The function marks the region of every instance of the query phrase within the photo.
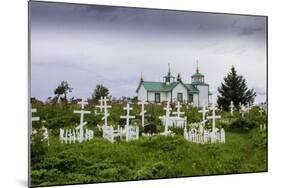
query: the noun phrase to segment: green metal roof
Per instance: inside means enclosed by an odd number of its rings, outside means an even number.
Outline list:
[[[198,85],[209,86],[209,84],[202,82],[192,82],[192,85]]]
[[[188,92],[193,93],[198,93],[199,91],[194,85],[190,84],[185,84],[185,85],[187,88]]]
[[[175,82],[171,83],[168,85],[166,83],[162,82],[156,82],[144,81],[142,84],[146,90],[151,91],[171,91],[171,89],[175,87],[178,83],[179,82]]]
[[[171,78],[175,78],[175,77],[171,75],[167,75],[163,77],[165,78],[170,77]]]
[[[191,76],[193,77],[191,78],[196,77],[204,77],[204,75],[198,72],[197,72]]]
[[[156,82],[144,81],[142,82],[141,82],[137,90],[139,89],[140,85],[143,85],[146,90],[149,91],[171,91],[174,87],[180,83],[189,91],[187,92],[193,93],[197,93],[199,92],[197,88],[196,88],[191,84],[184,84],[180,82],[176,82],[170,83],[168,86],[166,83],[162,82]]]

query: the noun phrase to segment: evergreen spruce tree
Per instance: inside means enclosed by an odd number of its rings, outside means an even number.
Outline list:
[[[239,104],[241,103],[243,105],[252,104],[254,101],[256,94],[253,89],[248,89],[247,84],[246,86],[246,81],[241,75],[237,75],[237,71],[235,69],[233,65],[231,69],[231,70],[225,78],[224,76],[224,83],[221,84],[221,87],[217,88],[219,93],[217,102],[220,109],[221,109],[225,111],[229,111],[229,109],[231,101],[233,101],[234,106],[239,110],[240,108]]]

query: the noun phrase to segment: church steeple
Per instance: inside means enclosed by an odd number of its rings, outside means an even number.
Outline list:
[[[177,76],[177,81],[179,82],[183,81],[181,79],[181,76],[179,72]]]
[[[171,75],[170,67],[170,63],[168,63],[168,75]]]
[[[140,81],[143,82],[143,75],[141,71],[141,74]]]
[[[171,75],[170,63],[168,63],[168,71],[167,75],[162,78],[164,78],[164,82],[168,85],[173,82],[174,82],[175,78],[175,77]]]
[[[198,60],[196,60],[196,73],[192,75],[191,79],[192,77],[192,83],[195,84],[200,84],[204,83],[204,75],[202,75],[199,71]]]

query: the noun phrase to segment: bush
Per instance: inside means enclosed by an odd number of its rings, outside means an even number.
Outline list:
[[[34,104],[33,107],[38,109],[37,116],[46,121],[33,122],[33,128],[40,129],[43,125],[48,128],[50,141],[50,145],[48,148],[46,142],[42,142],[42,133],[39,134],[32,138],[31,153],[32,162],[31,167],[32,186],[38,186],[57,185],[77,183],[92,183],[110,181],[174,177],[206,175],[228,173],[236,173],[263,171],[267,170],[267,134],[265,130],[253,129],[262,122],[266,116],[259,116],[259,111],[251,110],[251,114],[247,115],[243,119],[238,115],[223,117],[228,114],[222,114],[223,118],[217,122],[216,127],[223,127],[227,130],[235,130],[233,131],[226,131],[226,144],[203,145],[188,142],[183,137],[183,129],[173,127],[169,128],[176,134],[173,136],[162,136],[140,137],[138,141],[125,142],[125,140],[111,144],[110,142],[102,138],[102,132],[97,128],[97,124],[101,125],[103,117],[94,115],[94,107],[89,105],[87,109],[91,111],[91,114],[85,116],[85,121],[88,121],[87,128],[94,130],[95,135],[93,140],[72,144],[61,144],[59,140],[59,128],[74,128],[79,122],[79,115],[73,114],[73,110],[79,108],[77,104],[61,105]],[[146,109],[149,116],[145,121],[157,125],[157,131],[161,132],[165,129],[158,118],[165,113],[162,105],[155,105],[149,104]],[[111,104],[109,123],[113,123],[117,124],[121,122],[120,115],[125,113],[121,104]],[[190,110],[185,112],[188,117],[189,125],[193,122],[199,122],[201,118],[201,114],[196,111],[199,109],[191,107]],[[139,114],[139,106],[138,104],[132,114],[133,115]],[[211,120],[205,125],[211,129]],[[187,108],[183,107],[182,112]],[[142,126],[140,130],[142,133]]]
[[[43,130],[41,129],[37,129],[35,134],[32,134],[31,137],[31,162],[36,164],[37,163],[44,160],[44,158],[48,151],[48,147],[47,142],[43,141]]]
[[[239,118],[237,119],[233,122],[230,125],[228,129],[234,131],[243,132],[247,132],[254,128],[257,128],[258,126],[258,125],[255,121],[251,121],[247,119],[243,118]]]
[[[252,135],[252,139],[254,143],[255,146],[260,149],[267,149],[267,134],[266,130],[259,130],[255,132],[256,133]]]
[[[172,126],[174,127],[170,127],[169,130],[170,130],[174,133],[178,135],[183,135],[184,131],[184,128],[179,128],[181,127]]]

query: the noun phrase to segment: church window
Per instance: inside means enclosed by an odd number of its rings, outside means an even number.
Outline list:
[[[160,103],[160,93],[155,93],[155,101],[156,103]]]
[[[188,94],[188,102],[193,102],[193,94]]]
[[[177,100],[180,102],[184,101],[183,100],[183,93],[177,93]]]

